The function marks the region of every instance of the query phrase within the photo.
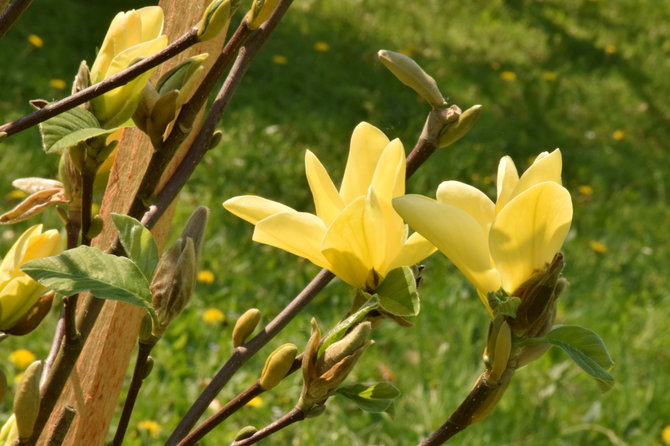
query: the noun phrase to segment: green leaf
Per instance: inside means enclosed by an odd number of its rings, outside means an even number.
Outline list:
[[[156,267],[158,263],[159,257],[158,248],[151,232],[141,223],[130,216],[112,213],[111,216],[113,221],[119,232],[119,238],[129,258],[135,262],[144,275],[147,281],[151,282]]]
[[[388,414],[392,419],[394,419],[396,414],[396,408],[395,401],[392,401],[391,403],[384,412]]]
[[[571,325],[563,325],[554,328],[542,338],[535,339],[534,342],[546,342],[557,346],[564,350],[582,369],[598,381],[603,390],[609,390],[614,384],[614,378],[606,371],[614,365],[614,364],[602,339],[594,332],[583,327]]]
[[[39,124],[40,131],[42,138],[43,149],[47,153],[61,153],[66,149],[91,138],[110,134],[116,130],[116,128],[108,129],[103,129],[95,116],[87,110],[81,107],[75,107],[52,118]]]
[[[72,295],[80,292],[89,291],[99,298],[121,301],[149,309],[151,311],[149,283],[134,262],[127,258],[107,254],[96,248],[85,246],[80,246],[55,256],[38,259],[25,263],[20,269],[45,286],[63,295]]]
[[[403,267],[392,270],[386,277],[376,291],[379,301],[380,306],[386,311],[394,315],[403,317],[410,316],[415,316],[419,313],[420,307],[420,301],[415,279],[410,267]]]
[[[380,304],[374,299],[370,299],[367,304],[362,307],[356,312],[337,324],[336,326],[325,335],[318,350],[318,356],[322,355],[326,348],[343,338],[349,329],[363,320],[368,313],[378,308]]]
[[[339,387],[337,392],[356,403],[362,409],[369,412],[377,413],[386,411],[392,406],[393,402],[400,394],[399,390],[389,382],[382,382],[371,385],[357,384]]]

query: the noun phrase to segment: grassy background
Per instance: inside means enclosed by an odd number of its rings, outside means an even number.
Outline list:
[[[298,0],[254,64],[223,120],[224,141],[208,154],[183,195],[178,218],[182,221],[194,206],[205,203],[212,211],[203,268],[215,272],[214,284],[201,283],[187,312],[173,326],[155,352],[156,366],[132,420],[156,420],[162,430],[156,439],[141,429],[131,430],[127,445],[154,444],[164,440],[209,377],[228,356],[233,320],[247,308],[261,307],[266,322],[293,298],[318,269],[292,256],[250,241],[252,227],[226,213],[219,204],[231,196],[254,193],[306,210],[313,209],[302,166],[305,149],[313,150],[337,180],[342,175],[351,129],[364,119],[412,147],[428,110],[412,92],[397,82],[374,58],[378,48],[407,51],[437,79],[444,93],[463,108],[479,102],[485,109],[481,120],[467,138],[434,156],[407,185],[408,192],[432,195],[439,181],[458,178],[493,194],[495,168],[501,155],[512,154],[521,170],[538,151],[561,147],[564,158],[564,183],[573,194],[575,217],[565,250],[570,286],[560,301],[559,321],[593,328],[604,338],[615,361],[616,388],[605,394],[559,351],[553,351],[518,373],[494,415],[454,438],[454,445],[662,445],[661,430],[670,423],[669,297],[663,284],[670,272],[667,143],[669,139],[670,5],[654,1],[565,1],[391,2],[379,0]],[[395,418],[363,413],[347,401],[333,398],[325,415],[279,433],[267,444],[319,445],[412,445],[440,424],[464,396],[479,371],[487,318],[470,286],[442,256],[427,259],[421,312],[413,329],[384,325],[351,377],[362,382],[390,378],[402,391]],[[30,111],[26,99],[62,97],[65,93],[48,86],[51,78],[71,79],[82,57],[91,61],[113,13],[140,5],[128,0],[106,4],[67,1],[36,3],[0,44],[0,121],[5,122]],[[220,396],[222,402],[253,382],[270,350],[285,341],[305,345],[312,315],[329,328],[348,307],[351,297],[345,285],[332,283],[284,333],[237,375]],[[4,141],[0,154],[0,199],[5,210],[16,204],[9,196],[11,179],[33,175],[54,176],[57,161],[42,154],[36,129]],[[301,382],[296,374],[262,399],[262,407],[246,407],[202,444],[226,444],[236,430],[250,423],[260,427],[294,405]],[[4,341],[0,354],[1,365],[10,379],[19,371],[6,359],[11,351],[24,347],[43,357],[49,348],[50,324],[26,337]],[[200,320],[208,308],[218,308],[227,315],[223,324],[209,325]],[[45,39],[43,48],[33,48],[25,39],[32,32]],[[22,225],[1,232],[5,249]],[[330,51],[315,51],[315,42],[327,42]],[[605,253],[592,248],[594,240],[606,247]],[[7,397],[0,408],[5,414],[11,410]],[[272,62],[276,55],[285,57],[285,65]],[[47,215],[43,221],[56,225],[55,216]]]

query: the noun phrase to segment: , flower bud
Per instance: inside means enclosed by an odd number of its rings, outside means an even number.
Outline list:
[[[243,440],[250,437],[255,434],[258,430],[258,429],[253,426],[248,425],[244,427],[237,432],[234,438],[235,442]]]
[[[269,355],[265,363],[259,382],[261,388],[266,391],[271,389],[278,385],[287,374],[293,365],[297,352],[297,347],[293,344],[288,343],[279,347]]]
[[[238,318],[233,330],[232,335],[233,346],[237,347],[245,343],[248,337],[252,334],[259,322],[261,317],[261,313],[259,309],[253,308],[248,310]]]
[[[312,320],[312,335],[304,352],[302,368],[304,381],[303,389],[297,406],[308,414],[314,407],[323,406],[328,398],[347,377],[361,355],[374,342],[368,339],[371,332],[371,323],[368,321],[360,323],[353,328],[339,340],[329,346],[319,355],[319,345],[321,341],[321,336],[315,321]]]
[[[376,54],[380,60],[389,71],[400,81],[411,88],[435,109],[444,106],[446,102],[438,87],[434,78],[429,75],[411,58],[400,53],[386,50],[381,50]]]
[[[511,327],[516,335],[531,338],[542,336],[550,329],[555,317],[555,303],[568,282],[559,277],[565,263],[561,253],[557,253],[549,266],[542,271],[535,274],[517,288],[512,294],[520,298],[521,302],[516,315],[510,322]]]
[[[60,157],[58,169],[58,179],[62,182],[66,198],[75,203],[81,200],[81,196],[82,192],[81,187],[81,182],[79,181],[82,164],[81,156],[79,156],[81,152],[77,147],[71,147],[64,151]]]
[[[216,147],[221,141],[223,136],[223,132],[219,130],[215,130],[217,131],[214,131],[210,140],[208,146],[207,150],[210,150]]]
[[[206,9],[198,28],[198,38],[201,42],[209,40],[215,37],[221,32],[226,33],[229,25],[232,14],[236,8],[238,1],[232,2],[229,0],[213,0]]]
[[[167,72],[158,80],[155,87],[149,83],[145,85],[141,98],[132,116],[133,120],[139,129],[148,134],[153,142],[162,142],[163,135],[177,115],[184,103],[188,100],[200,81],[204,72],[203,62],[208,58],[208,53],[203,53],[191,57]]]
[[[195,284],[197,269],[195,250],[192,238],[185,240],[178,239],[169,250],[164,253],[159,262],[151,286],[152,304],[158,319],[159,327],[153,327],[153,334],[160,336],[171,322],[182,312],[189,300]]]
[[[13,409],[16,419],[19,439],[27,439],[32,436],[34,425],[39,411],[40,401],[40,395],[39,384],[43,366],[41,361],[36,361],[27,368],[17,388]]]
[[[75,94],[89,87],[91,83],[90,75],[90,71],[88,66],[85,60],[82,60],[79,67],[78,71],[74,79],[72,86],[71,94]],[[90,105],[86,102],[85,108],[90,110]]]
[[[208,57],[208,53],[202,53],[189,58],[163,75],[156,84],[156,90],[161,95],[174,90],[178,91],[180,95],[178,103],[180,107],[195,89],[199,82],[204,70],[203,64]]]
[[[21,265],[31,260],[56,255],[62,251],[60,235],[57,230],[42,231],[42,225],[37,225],[30,228],[23,233],[10,249],[0,265],[0,331],[11,330],[31,309],[37,302],[46,289],[20,270]]]
[[[481,105],[475,105],[461,113],[456,121],[448,125],[441,134],[439,138],[439,147],[446,147],[452,144],[467,134],[478,120],[481,113]]]
[[[153,85],[149,81],[145,85],[136,108],[132,116],[133,121],[137,127],[139,129],[143,132],[147,133],[148,122],[150,119],[152,111],[160,96]]]
[[[209,212],[207,208],[201,206],[195,210],[182,230],[181,236],[161,257],[155,271],[150,288],[152,295],[152,305],[156,314],[158,326],[153,326],[152,331],[153,336],[160,337],[172,320],[182,312],[189,300],[195,286],[200,253]]]
[[[312,318],[310,322],[311,328],[311,334],[304,352],[301,368],[304,382],[303,393],[305,392],[305,388],[307,384],[316,373],[316,366],[318,349],[321,342],[321,333],[318,325],[316,319]]]
[[[34,99],[29,101],[29,103],[35,110],[39,110],[49,105],[49,102],[43,99]]]
[[[485,358],[487,363],[488,373],[489,379],[494,382],[498,381],[507,368],[512,350],[512,335],[509,325],[503,316],[499,315],[490,323],[489,332],[489,337],[485,354]]]
[[[370,322],[364,322],[359,324],[354,328],[340,340],[330,345],[324,352],[317,363],[317,370],[324,372],[329,370],[336,364],[346,357],[349,356],[355,352],[368,341],[372,329]]]
[[[61,187],[36,191],[27,197],[11,210],[1,215],[0,216],[0,224],[12,224],[29,219],[41,213],[48,208],[56,204],[64,204],[69,202],[65,195],[64,189],[61,184]]]
[[[90,78],[91,84],[98,83],[127,68],[138,61],[151,55],[163,49],[167,44],[167,36],[163,34],[163,10],[156,5],[135,10],[118,13],[112,21],[96,58],[90,70]],[[133,114],[145,85],[153,70],[149,70],[122,86],[112,90],[91,100],[92,112],[104,128],[112,128],[124,124]]]
[[[154,143],[155,148],[161,147],[158,144],[162,143],[164,134],[169,125],[175,118],[177,114],[177,100],[179,96],[179,92],[174,89],[164,94],[160,95],[153,107],[146,121],[146,127],[144,130]],[[133,118],[135,121],[135,114]]]
[[[254,30],[260,27],[271,15],[275,10],[280,0],[254,0],[251,8],[247,15],[248,24],[247,25],[250,29]]]
[[[155,364],[155,360],[152,356],[148,356],[145,362],[145,364],[142,371],[142,379],[146,379],[149,376],[153,369]]]
[[[4,446],[11,446],[17,438],[17,427],[15,414],[12,414],[7,420],[0,430],[0,444]]]
[[[28,311],[23,317],[16,322],[12,328],[5,331],[8,334],[16,336],[22,336],[31,332],[38,327],[41,322],[46,316],[51,308],[55,292],[51,291],[43,295]]]
[[[304,410],[305,416],[305,418],[315,418],[319,416],[325,412],[326,407],[325,403],[321,403],[323,404],[317,404],[306,410]]]
[[[16,189],[31,194],[11,210],[1,215],[0,216],[0,224],[12,224],[32,217],[39,214],[54,204],[64,203],[68,203],[63,183],[59,181],[51,179],[35,177],[30,177],[26,178],[20,178],[11,182]]]
[[[516,369],[520,368],[541,357],[552,345],[548,343],[532,343],[523,346],[516,356]],[[551,330],[556,316],[556,311],[557,301],[555,298],[550,305],[548,312],[542,319],[545,325],[540,325],[539,323],[528,332],[533,337],[542,337]],[[554,294],[558,296],[567,282],[564,278],[559,278]]]
[[[205,230],[207,224],[209,212],[208,208],[204,206],[199,206],[192,214],[189,218],[184,227],[181,234],[181,239],[192,239],[194,244],[196,259],[198,262],[200,260]]]
[[[12,181],[12,186],[29,194],[46,190],[59,188],[63,189],[63,184],[59,181],[52,179],[36,177],[29,177],[25,178],[20,178]]]
[[[139,338],[139,342],[149,345],[155,344],[159,340],[153,333],[153,325],[151,316],[147,313],[143,318],[140,325]]]
[[[102,231],[104,227],[104,221],[100,215],[96,215],[91,218],[91,221],[87,232],[86,233],[87,239],[91,240],[98,236]]]

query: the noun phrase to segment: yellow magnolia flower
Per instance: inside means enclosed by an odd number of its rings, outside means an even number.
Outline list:
[[[91,68],[90,73],[91,83],[95,84],[127,68],[141,59],[149,56],[163,49],[167,44],[167,36],[162,34],[163,26],[163,10],[156,5],[135,10],[118,13],[112,21],[96,59]],[[129,120],[135,109],[152,70],[149,70],[124,85],[95,98],[91,101],[93,112],[105,129],[118,126]]]
[[[398,139],[391,141],[377,128],[367,123],[361,123],[355,128],[351,138],[350,151],[341,187],[338,191],[324,167],[312,152],[307,151],[305,157],[306,176],[314,199],[316,214],[300,212],[277,202],[254,196],[241,196],[227,200],[223,206],[234,214],[256,225],[253,237],[255,241],[277,247],[307,259],[319,266],[327,269],[352,286],[374,292],[389,271],[395,268],[413,265],[434,252],[434,247],[418,234],[412,234],[408,239],[406,226],[393,209],[390,200],[405,193],[405,157],[403,145]]]
[[[19,269],[23,264],[31,260],[56,255],[62,251],[60,236],[57,230],[42,231],[42,225],[35,225],[23,233],[10,249],[0,265],[0,331],[9,330],[20,320],[37,301],[44,292],[46,288],[35,281]]]
[[[560,249],[569,229],[572,218],[572,205],[569,193],[561,184],[562,159],[561,152],[557,149],[550,153],[544,152],[539,155],[529,169],[520,177],[511,158],[503,157],[499,163],[497,183],[497,203],[493,203],[484,193],[469,185],[454,181],[447,181],[440,184],[437,191],[437,201],[418,195],[409,195],[393,200],[394,207],[410,226],[425,237],[447,256],[477,289],[487,308],[486,293],[502,288],[510,295],[537,271],[544,269]]]

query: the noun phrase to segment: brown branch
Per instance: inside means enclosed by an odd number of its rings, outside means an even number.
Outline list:
[[[91,297],[78,312],[76,324],[67,323],[75,318],[75,305],[67,305],[64,309],[64,319],[63,330],[66,340],[57,354],[42,386],[40,409],[35,425],[32,441],[36,441],[44,428],[54,408],[72,370],[83,348],[84,343],[91,331],[104,304],[104,300]],[[172,57],[197,42],[196,28],[192,28],[166,49],[147,58],[131,67],[132,68],[151,62],[151,66],[144,65],[145,71]],[[131,69],[127,69],[101,83],[88,88],[66,99],[70,100],[85,92],[117,78]],[[86,200],[88,209],[82,209],[83,213],[88,213],[87,226],[90,226],[90,196]],[[117,254],[123,252],[117,238],[112,251]],[[138,71],[131,75],[126,75],[126,82],[142,72]],[[82,241],[89,241],[85,235],[82,227]],[[108,86],[104,91],[112,90],[116,85]],[[162,58],[155,58],[161,53],[163,54]],[[136,195],[134,202],[140,200]],[[76,304],[76,299],[71,303]],[[164,51],[172,48],[169,52]]]
[[[258,381],[232,399],[216,413],[208,418],[196,428],[187,435],[177,446],[192,446],[225,420],[236,411],[242,407],[254,397],[264,392],[260,385]],[[303,355],[302,353],[295,358],[291,367],[284,377],[285,378],[301,368]]]
[[[62,314],[64,331],[63,332],[65,343],[74,345],[79,342],[79,336],[76,327],[76,310],[79,294],[68,296],[63,299],[64,304]],[[59,343],[63,341],[59,341]]]
[[[63,309],[59,318],[54,334],[54,339],[51,348],[47,357],[44,363],[43,376],[48,376],[56,358],[60,350],[62,341],[65,335],[65,326],[63,313],[65,309]]]
[[[36,422],[33,439],[37,439],[41,433],[76,362],[83,347],[85,340],[90,333],[104,304],[104,300],[93,297],[86,302],[81,310],[76,324],[80,337],[70,345],[65,345],[57,355],[50,372],[45,381],[43,387],[39,415]],[[29,118],[52,106],[56,107],[66,101],[70,101],[69,105],[74,106],[104,92],[114,88],[123,83],[119,79],[123,75],[126,82],[143,71],[134,71],[130,75],[126,74],[143,66],[145,71],[174,56],[197,42],[197,27],[190,30],[162,51],[141,61],[120,73],[65,99],[24,118]],[[180,116],[181,120],[194,119],[198,109],[204,104],[209,93],[203,89],[201,85],[192,98],[182,109]],[[138,190],[128,213],[135,218],[140,218],[145,208],[144,199]],[[119,254],[123,252],[117,237],[112,244],[112,253]],[[210,75],[213,71],[211,68],[203,83],[207,80],[210,90],[215,86],[216,82]],[[70,102],[95,88],[99,89],[94,94],[90,94],[79,102],[74,104]],[[157,211],[158,218],[146,227],[150,229],[158,220],[168,206]],[[175,138],[169,143],[177,146],[184,140]],[[222,54],[217,60],[233,59]],[[219,69],[219,78],[224,69]],[[68,109],[64,107],[56,113]],[[196,110],[188,113],[183,110]],[[152,168],[146,171],[153,173]],[[181,128],[177,124],[173,128]],[[41,120],[48,119],[49,115]]]
[[[65,345],[56,357],[50,374],[44,382],[39,415],[36,422],[33,441],[39,437],[80,354],[84,343],[91,331],[104,304],[104,299],[91,298],[82,307],[78,315],[77,325],[80,335],[79,342],[75,345]],[[238,43],[227,45],[228,53],[224,50],[213,66],[189,102],[184,105],[173,128],[179,133],[172,132],[164,145],[179,145],[191,130],[191,124],[199,109],[207,100],[209,93],[225,70],[239,46],[245,41],[249,31],[243,22],[230,40]],[[162,194],[164,206],[154,206],[150,215],[154,219],[144,218],[143,223],[150,229],[154,226],[178,194],[180,187],[172,194],[168,191]],[[145,197],[138,191],[127,215],[139,219],[146,209]],[[196,28],[192,28],[164,51],[181,41],[179,48],[171,57],[197,42]],[[189,153],[198,148],[195,142],[204,140],[202,136],[204,129],[209,127],[203,126],[199,136],[189,149]],[[122,250],[117,238],[112,244],[112,252],[118,253]],[[265,39],[274,28],[261,27],[257,34],[265,34]],[[158,53],[132,66],[140,66],[155,58]],[[31,126],[46,119],[51,116],[38,116]],[[208,121],[218,121],[223,110],[222,106],[216,119],[208,117]],[[240,83],[236,82],[226,88],[234,90]],[[106,81],[112,80],[129,71],[124,71]],[[72,101],[77,94],[59,102]],[[89,97],[76,104],[70,104],[71,108],[89,99]],[[209,90],[203,89],[203,84],[209,85]],[[28,118],[44,110],[43,109],[24,118]],[[0,130],[9,133],[5,125]],[[9,125],[17,125],[22,118]],[[208,144],[211,133],[205,138]],[[89,88],[100,87],[100,83]],[[225,96],[232,97],[232,91]],[[80,95],[89,89],[77,93]],[[179,169],[172,175],[178,175]],[[20,130],[13,129],[13,134]],[[276,18],[277,23],[281,15]],[[67,109],[63,108],[58,113]],[[252,58],[253,54],[247,56]]]
[[[31,444],[35,443],[51,414],[58,399],[60,392],[64,387],[74,366],[83,346],[85,337],[81,336],[74,339],[69,343],[63,343],[61,348],[56,356],[50,371],[41,387],[40,409],[35,424]]]
[[[141,74],[172,58],[198,42],[197,33],[197,28],[194,27],[162,50],[152,55],[106,79],[59,101],[49,104],[43,108],[9,123],[0,126],[0,132],[4,132],[10,136],[84,103],[95,97],[127,83]]]
[[[258,380],[255,383],[232,399],[216,413],[211,416],[179,442],[178,446],[191,446],[195,444],[218,425],[239,409],[244,406],[255,397],[264,392]]]
[[[246,446],[254,444],[276,432],[306,418],[306,414],[300,409],[296,407],[275,421],[264,428],[258,431],[248,438],[232,443],[231,446]]]
[[[36,439],[46,423],[72,368],[70,365],[66,373],[55,379],[52,372],[71,360],[75,362],[84,343],[76,324],[77,308],[79,294],[64,297],[64,303],[59,322],[57,326],[48,359],[48,366],[44,371],[45,380],[41,389],[40,411],[38,415],[34,437],[30,441]],[[95,174],[95,169],[83,167],[75,180],[79,182],[79,193],[73,198],[77,203],[74,211],[70,212],[67,225],[68,233],[68,250],[79,245],[90,245],[89,233],[91,221],[91,212]],[[53,391],[58,388],[58,392]]]
[[[416,145],[407,158],[406,175],[408,179],[417,169],[421,165],[439,148],[439,136],[447,125],[457,120],[460,115],[461,111],[459,107],[454,105],[445,109],[432,109],[428,116],[421,135]]]
[[[181,109],[168,137],[153,154],[134,200],[127,214],[139,219],[146,209],[146,203],[153,194],[165,169],[174,156],[181,144],[191,132],[196,116],[223,75],[244,43],[252,33],[243,21],[232,36],[190,99]],[[189,149],[189,153],[196,150],[203,140],[208,143],[212,133],[213,129],[207,134],[209,126],[203,125],[199,132],[199,136]],[[219,120],[222,110],[212,119],[214,112],[210,109],[206,122]],[[170,198],[170,204],[176,195],[176,194]]]
[[[72,406],[66,405],[60,415],[56,423],[53,433],[51,440],[50,438],[49,446],[58,446],[62,445],[68,432],[72,422],[77,412]]]
[[[149,363],[149,356],[156,343],[147,343],[139,342],[135,366],[122,412],[119,422],[117,426],[117,430],[111,445],[114,446],[121,446],[130,421],[131,415],[140,390],[144,380],[147,376]]]
[[[486,417],[495,408],[508,386],[516,370],[512,364],[508,363],[507,368],[499,379],[491,380],[488,370],[481,374],[470,392],[457,408],[442,425],[429,436],[421,442],[418,446],[437,446],[442,444],[470,425]]]
[[[442,426],[441,426],[419,444],[419,446],[434,446],[442,444],[472,423],[472,418],[476,411],[480,406],[497,388],[497,386],[489,386],[486,381],[480,377],[471,391],[468,395]]]
[[[31,4],[33,0],[13,0],[4,10],[0,16],[0,38],[3,37]]]
[[[191,407],[167,441],[166,445],[174,446],[187,434],[207,408],[211,402],[225,385],[241,366],[281,331],[335,276],[323,268],[292,302],[288,305],[257,335],[247,343],[236,348],[231,356]]]
[[[81,172],[80,176],[81,186],[81,195],[76,198],[81,200],[78,225],[80,234],[79,240],[81,245],[90,245],[90,239],[88,235],[90,229],[95,171],[91,172],[88,168],[84,167]],[[64,328],[65,344],[79,345],[79,335],[76,325],[76,311],[79,294],[74,295],[65,297],[62,316],[64,321]],[[55,338],[59,345],[61,341]],[[72,248],[75,246],[68,246]]]

